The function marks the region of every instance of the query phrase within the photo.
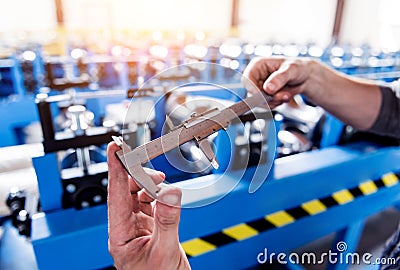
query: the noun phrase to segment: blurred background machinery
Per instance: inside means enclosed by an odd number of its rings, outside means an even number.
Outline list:
[[[4,11],[0,19],[0,161],[0,193],[4,202],[1,211],[2,235],[0,249],[0,269],[104,269],[114,265],[107,248],[106,198],[108,181],[105,148],[112,135],[121,135],[133,148],[168,132],[166,116],[177,126],[194,113],[200,113],[216,107],[227,107],[247,94],[241,83],[241,73],[252,58],[274,56],[315,58],[341,72],[386,83],[395,83],[400,77],[400,49],[398,9],[399,2],[388,0],[363,1],[359,0],[251,1],[228,0],[218,1],[116,1],[106,0],[64,1],[60,0],[30,1],[0,1]],[[272,252],[290,252],[324,236],[335,234],[335,242],[346,241],[349,253],[356,251],[363,227],[368,218],[398,203],[399,142],[391,138],[372,135],[345,125],[299,94],[273,111],[261,110],[255,115],[245,115],[228,129],[210,137],[221,165],[219,169],[212,169],[195,144],[190,142],[166,155],[158,157],[149,165],[166,173],[167,181],[185,189],[194,189],[220,180],[232,186],[230,194],[221,194],[221,190],[200,191],[185,199],[180,231],[180,239],[194,269],[214,268],[216,264],[225,269],[266,268],[257,262],[257,255],[266,248]],[[335,269],[348,269],[347,265],[330,265]],[[381,240],[369,248],[380,248]],[[273,166],[268,176],[263,169]],[[208,201],[213,202],[203,207],[195,207]],[[16,259],[23,253],[26,261]],[[294,269],[300,265],[285,265]]]

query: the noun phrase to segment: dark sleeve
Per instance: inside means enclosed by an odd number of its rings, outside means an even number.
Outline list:
[[[369,130],[371,132],[396,138],[400,138],[400,99],[396,95],[394,91],[390,88],[385,86],[381,86],[380,89],[382,97],[382,101],[379,114],[375,122]]]

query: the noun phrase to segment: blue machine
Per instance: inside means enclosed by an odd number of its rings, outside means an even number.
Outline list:
[[[25,143],[23,129],[30,124],[39,120],[34,103],[34,95],[38,87],[39,73],[38,68],[40,65],[40,58],[36,50],[26,50],[19,55],[15,54],[8,58],[0,60],[0,115],[2,115],[2,128],[0,131],[0,147],[8,146]]]

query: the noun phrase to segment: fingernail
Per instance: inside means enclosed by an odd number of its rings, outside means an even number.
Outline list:
[[[166,194],[160,198],[161,201],[169,205],[171,205],[178,206],[180,202],[180,199],[178,195],[174,194]]]
[[[267,82],[266,88],[272,90],[272,91],[276,90],[276,85],[270,82],[268,84]]]
[[[162,178],[163,179],[167,178],[166,177],[165,173],[161,172],[162,171],[157,171],[158,176]]]
[[[288,94],[284,94],[286,95],[282,95],[284,96],[282,97],[284,101],[289,101],[290,97]]]
[[[165,174],[164,173],[160,171],[154,170],[150,169],[152,170],[146,170],[146,172],[155,176],[159,176],[165,178]]]

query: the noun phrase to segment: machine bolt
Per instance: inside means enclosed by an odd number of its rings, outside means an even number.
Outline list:
[[[22,210],[18,213],[17,220],[21,222],[26,222],[26,221],[29,217],[29,213],[25,210]]]
[[[72,123],[70,128],[75,134],[75,135],[79,136],[84,134],[86,129],[88,128],[88,124],[85,119],[85,115],[86,109],[83,105],[73,105],[68,108],[68,112],[71,116],[71,119]]]
[[[76,190],[76,186],[72,184],[68,184],[66,187],[67,192],[72,193],[74,193]]]
[[[102,200],[102,196],[100,195],[95,195],[93,198],[93,202],[98,203],[100,203]]]
[[[46,100],[48,97],[49,96],[45,93],[40,93],[36,95],[36,99],[38,102],[42,102],[46,101]]]
[[[82,208],[86,208],[90,206],[89,202],[85,201],[82,201],[81,206]]]
[[[103,178],[101,181],[101,185],[105,187],[109,186],[108,185],[108,179],[107,178]]]

